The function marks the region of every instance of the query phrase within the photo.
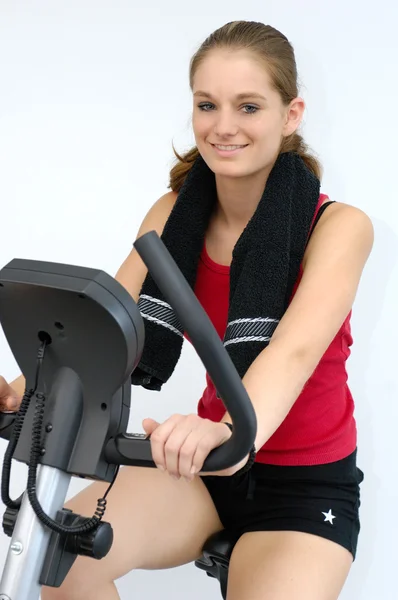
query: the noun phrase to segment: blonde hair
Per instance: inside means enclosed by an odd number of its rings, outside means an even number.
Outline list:
[[[193,89],[193,81],[196,70],[211,50],[223,48],[238,50],[249,50],[263,62],[271,78],[273,86],[280,95],[283,105],[288,106],[292,100],[298,96],[298,81],[297,70],[293,47],[285,36],[273,27],[258,22],[246,21],[235,21],[226,24],[212,33],[201,45],[190,61],[189,82],[191,90]],[[322,172],[321,164],[309,149],[302,136],[296,132],[291,135],[283,138],[279,153],[294,152],[301,156],[306,165],[320,181]],[[169,188],[176,192],[180,190],[189,171],[199,154],[197,147],[195,146],[181,156],[176,151],[173,144],[173,150],[177,160],[176,164],[170,169]]]

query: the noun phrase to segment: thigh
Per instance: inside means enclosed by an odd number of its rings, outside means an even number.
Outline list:
[[[307,600],[337,600],[349,573],[353,558],[350,552],[337,543],[315,535],[296,531],[262,531],[245,533],[237,543],[231,557],[229,572],[227,600]]]
[[[77,586],[81,595],[85,584],[92,590],[94,585],[100,587],[102,582],[114,581],[133,569],[158,569],[169,568],[193,561],[200,556],[203,544],[209,536],[222,528],[216,510],[208,492],[200,478],[196,478],[191,482],[173,479],[166,473],[154,468],[123,467],[120,471],[115,483],[107,497],[107,507],[103,520],[111,523],[114,533],[114,542],[108,555],[100,561],[85,557],[78,557],[60,589],[60,597],[65,597],[65,589],[72,590]],[[67,503],[66,507],[83,516],[93,516],[98,498],[102,497],[109,485],[102,482],[94,482]],[[58,598],[57,593],[55,589],[44,598]]]

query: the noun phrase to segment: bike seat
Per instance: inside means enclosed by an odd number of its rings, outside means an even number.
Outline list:
[[[238,534],[233,534],[229,531],[223,530],[211,536],[206,542],[202,550],[202,555],[199,559],[195,561],[195,566],[202,570],[206,571],[207,575],[218,580],[220,584],[223,599],[225,600],[227,589],[228,571],[230,558],[234,547],[239,538]]]

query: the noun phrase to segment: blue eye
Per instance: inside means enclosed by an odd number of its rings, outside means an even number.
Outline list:
[[[244,109],[245,108],[253,109],[253,112],[245,113],[248,114],[254,114],[256,111],[257,113],[258,107],[251,105],[245,105]]]
[[[203,104],[199,104],[198,107],[201,110],[205,112],[207,112],[206,106],[207,107],[212,106],[214,106],[209,103],[201,103]]]
[[[212,103],[206,102],[208,103],[202,103],[198,105],[198,107],[201,111],[205,112],[209,112],[210,109],[215,107]],[[256,111],[257,113],[258,107],[248,104],[243,106],[244,109],[250,109],[250,113],[245,111],[245,114],[255,114]]]

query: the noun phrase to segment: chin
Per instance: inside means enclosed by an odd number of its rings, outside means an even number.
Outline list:
[[[208,160],[204,157],[205,162],[206,162],[210,169],[214,172],[216,176],[221,177],[238,178],[247,177],[252,175],[256,173],[252,166],[245,165],[243,161],[241,162],[238,161],[224,162],[221,160],[214,159]]]
[[[206,163],[209,168],[218,176],[233,177],[241,177],[249,174],[248,171],[252,172],[252,169],[248,168],[247,165],[245,167],[244,161],[225,159],[215,157],[211,156],[209,152],[200,152],[203,159]]]

